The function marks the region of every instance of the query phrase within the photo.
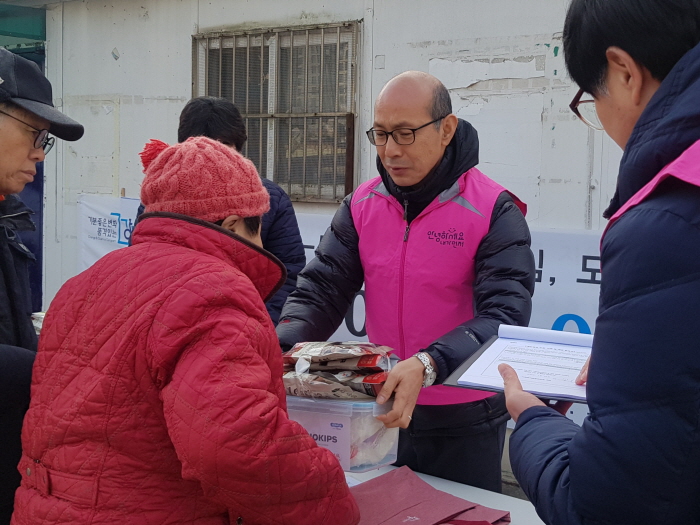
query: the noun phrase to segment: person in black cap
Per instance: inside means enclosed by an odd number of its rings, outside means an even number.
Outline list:
[[[36,176],[36,164],[43,161],[56,140],[53,136],[72,141],[80,139],[84,131],[83,126],[53,108],[51,85],[37,65],[0,47],[0,525],[9,524],[13,508],[14,493],[20,481],[17,465],[21,456],[20,435],[23,417],[28,408],[32,367],[37,346],[37,339],[31,320],[31,302],[28,267],[35,257],[21,241],[17,232],[36,229],[30,217],[33,212],[16,196]]]

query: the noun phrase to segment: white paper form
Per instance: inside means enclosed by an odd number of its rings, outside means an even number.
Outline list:
[[[471,365],[458,380],[458,385],[503,390],[503,381],[498,371],[498,364],[507,362],[518,374],[524,390],[539,396],[580,401],[586,401],[586,386],[575,385],[575,380],[590,354],[593,337],[589,335],[502,325],[503,330],[499,329],[499,336]]]

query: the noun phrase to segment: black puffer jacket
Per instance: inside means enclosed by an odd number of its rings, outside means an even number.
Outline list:
[[[33,213],[16,195],[8,195],[0,204],[0,344],[16,346],[36,351],[37,345],[37,337],[31,321],[32,306],[29,279],[29,266],[36,258],[21,241],[16,232],[34,230],[35,226],[30,217]]]
[[[504,192],[497,200],[491,219],[489,233],[481,240],[475,261],[476,275],[474,286],[474,318],[439,338],[426,349],[436,361],[438,372],[437,382],[441,382],[490,337],[496,334],[500,323],[527,325],[531,314],[531,297],[534,290],[534,260],[530,247],[530,233],[523,215],[509,194]],[[358,247],[359,241],[351,213],[349,195],[344,200],[317,248],[316,258],[299,273],[297,287],[285,304],[277,330],[282,348],[286,350],[299,341],[326,341],[337,329],[364,280],[364,273]],[[409,202],[408,219],[415,217],[435,198],[478,162],[478,139],[475,130],[466,122],[460,120],[457,133],[448,147],[443,160],[419,185],[409,188],[398,188],[393,184],[378,161],[378,167],[387,188],[399,202]]]

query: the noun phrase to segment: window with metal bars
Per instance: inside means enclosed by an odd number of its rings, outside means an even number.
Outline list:
[[[356,77],[356,50],[358,22],[350,22],[307,28],[266,29],[252,32],[199,34],[193,38],[193,96],[216,96],[233,100],[245,120],[248,137],[243,153],[254,162],[261,176],[269,178],[280,184],[294,200],[326,202],[338,202],[353,190]]]

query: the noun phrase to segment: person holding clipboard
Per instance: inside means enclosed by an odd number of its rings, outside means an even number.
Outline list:
[[[543,519],[548,524],[621,524],[700,523],[700,323],[696,322],[700,304],[700,58],[700,2],[696,0],[572,0],[564,27],[564,51],[569,75],[581,88],[570,107],[589,126],[603,130],[624,150],[616,192],[605,215],[610,220],[601,242],[602,280],[600,306],[592,348],[587,386],[590,415],[580,427],[523,390],[515,370],[501,363],[508,409],[517,424],[510,441],[510,457],[515,476]]]

